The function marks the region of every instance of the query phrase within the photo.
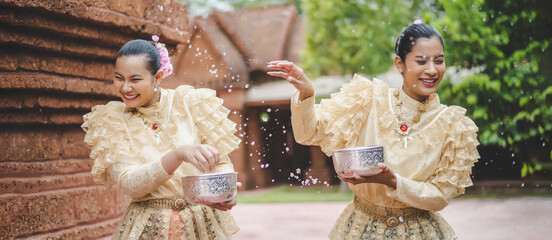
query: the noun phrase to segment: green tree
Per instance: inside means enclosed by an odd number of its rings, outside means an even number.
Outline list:
[[[549,46],[552,39],[552,18],[550,14],[552,6],[548,1],[528,0],[438,0],[435,5],[440,11],[427,11],[423,18],[429,23],[443,30],[446,47],[446,64],[468,68],[479,66],[483,67],[483,71],[468,77],[459,84],[455,85],[445,81],[440,87],[440,97],[445,102],[467,107],[470,116],[480,128],[479,137],[482,145],[497,145],[520,156],[524,162],[521,173],[522,177],[542,169],[552,169],[552,163],[543,159],[552,159],[551,143],[552,129],[552,109],[551,62],[552,50]]]
[[[302,65],[311,77],[333,73],[343,74],[362,73],[374,75],[388,71],[393,65],[393,51],[396,39],[403,28],[413,21],[411,6],[413,1],[395,0],[329,0],[325,1],[313,0],[301,0],[301,7],[307,18],[306,48],[303,54]]]

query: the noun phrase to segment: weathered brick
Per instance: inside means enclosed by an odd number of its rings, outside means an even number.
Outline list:
[[[67,95],[54,95],[51,93],[34,93],[14,92],[3,93],[0,97],[0,109],[5,108],[15,108],[19,109],[26,108],[43,108],[66,109],[73,109],[88,110],[92,108],[93,106],[101,104],[106,104],[109,100],[82,98],[81,96]]]
[[[0,43],[18,44],[30,48],[36,48],[49,51],[60,52],[74,56],[95,57],[100,57],[108,60],[112,60],[115,58],[118,49],[115,47],[108,48],[101,46],[86,44],[75,39],[69,39],[65,36],[58,36],[57,38],[46,35],[35,35],[26,30],[25,33],[7,30],[8,29],[4,29],[0,29]]]
[[[5,177],[15,177],[19,178],[24,177],[37,177],[47,175],[70,174],[75,173],[90,172],[93,164],[93,160],[87,158],[85,159],[76,159],[56,160],[37,162],[0,162],[0,176]]]
[[[0,178],[0,192],[5,193],[14,193],[18,194],[35,193],[53,190],[66,189],[70,188],[94,185],[91,173],[77,173],[79,174],[66,175],[48,176],[25,178]]]
[[[52,159],[59,159],[61,155],[62,146],[60,132],[61,131],[45,129],[40,130],[34,129],[17,129],[6,129],[0,132],[0,141],[2,148],[0,148],[0,161],[32,161]]]
[[[116,206],[116,197],[115,188],[107,188],[103,186],[93,186],[91,187],[83,188],[78,191],[74,191],[71,195],[75,209],[75,218],[77,222],[90,222],[99,219],[113,218],[119,215]]]
[[[89,94],[111,97],[104,99],[109,100],[117,99],[114,93],[112,85],[112,81],[100,81],[83,78],[67,77],[47,73],[25,72],[0,72],[0,88],[7,89],[35,89],[47,91],[62,91],[70,93]],[[88,99],[91,101],[96,101],[96,99]],[[79,97],[78,99],[83,99]]]
[[[80,128],[72,128],[69,130],[62,132],[61,138],[62,137],[61,141],[63,149],[62,156],[64,158],[86,158],[89,154],[89,150],[85,144],[83,140],[85,136],[85,132]],[[81,120],[82,122],[82,115]]]
[[[26,239],[32,240],[36,239],[51,239],[68,240],[93,239],[97,239],[108,236],[112,235],[116,229],[117,225],[119,221],[119,218],[116,218],[103,221],[98,223],[81,226],[74,227],[60,231],[52,233],[37,235]]]
[[[53,192],[20,196],[6,196],[0,195],[0,202],[6,205],[9,212],[2,216],[6,216],[10,219],[9,226],[11,233],[0,233],[0,235],[8,234],[12,236],[18,236],[38,232],[47,231],[76,224],[71,198],[69,193],[64,190],[59,192]]]
[[[131,16],[127,16],[115,11],[109,9],[93,6],[88,6],[76,0],[54,1],[49,1],[31,0],[27,1],[7,0],[2,4],[23,8],[29,7],[39,9],[42,11],[47,11],[102,24],[112,25],[129,29],[136,32],[141,32],[148,35],[159,34],[159,31],[151,32],[157,29],[153,26],[162,26],[161,23],[147,20]],[[186,38],[188,34],[187,29],[187,23],[180,25],[174,25],[170,27],[166,27],[162,30],[163,34],[167,39],[169,43],[173,43],[180,42],[182,38]],[[175,18],[182,18],[178,22],[187,21],[186,11],[182,12],[180,10],[185,8],[179,7],[178,11],[175,10],[174,14],[170,15]],[[164,11],[163,14],[167,16],[169,5],[162,8],[147,8],[147,11]],[[148,15],[155,15],[155,13],[151,13]],[[132,11],[128,9],[125,11]]]
[[[79,125],[83,123],[82,115],[86,112],[82,111],[77,111],[75,112],[66,110],[62,111],[50,109],[28,109],[30,110],[25,109],[21,110],[16,110],[10,111],[5,114],[0,115],[0,124],[14,125],[15,124],[37,124],[60,125]]]

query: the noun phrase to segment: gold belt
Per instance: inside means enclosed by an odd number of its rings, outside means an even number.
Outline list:
[[[175,198],[173,199],[153,199],[142,201],[134,202],[131,204],[136,204],[140,206],[145,207],[163,209],[172,209],[178,211],[180,211],[192,205],[185,200],[181,198]]]
[[[360,200],[355,197],[354,202],[356,208],[360,210],[364,213],[375,219],[386,223],[388,227],[395,227],[406,220],[422,216],[427,218],[429,215],[429,211],[419,209],[410,207],[406,208],[392,208],[380,206],[364,201]]]

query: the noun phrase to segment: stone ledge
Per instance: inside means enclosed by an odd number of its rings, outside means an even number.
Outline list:
[[[88,187],[81,187],[58,191],[52,191],[22,195],[16,195],[10,194],[4,195],[0,195],[0,215],[3,216],[0,225],[0,236],[25,237],[31,236],[38,233],[62,230],[83,223],[115,218],[121,215],[119,208],[115,207],[118,194],[116,188],[106,188],[102,186],[92,186]],[[6,230],[10,232],[1,232]]]
[[[41,177],[9,178],[0,178],[0,192],[7,194],[13,193],[14,194],[21,194],[34,193],[55,190],[64,189],[87,186],[94,186],[92,175],[88,172],[84,173],[80,173],[69,175],[45,176]]]
[[[50,93],[40,93],[32,94],[21,92],[16,92],[8,91],[10,92],[0,94],[0,109],[6,108],[19,109],[41,108],[42,109],[48,108],[55,109],[68,109],[90,110],[93,106],[107,103],[108,101],[104,99],[88,99],[81,96],[59,95],[55,96]]]
[[[113,80],[114,64],[111,62],[77,58],[72,58],[68,56],[62,56],[42,53],[28,49],[19,49],[0,47],[0,70],[15,71],[19,70],[34,71],[40,71],[58,74],[68,76],[72,76],[109,81]]]
[[[102,58],[113,62],[118,51],[115,47],[111,48],[108,48],[100,46],[95,46],[88,43],[84,43],[73,39],[64,39],[63,35],[57,38],[42,34],[43,35],[32,35],[29,31],[23,32],[10,31],[4,28],[0,29],[0,43],[7,44],[11,44],[23,46],[27,48],[32,48],[41,49],[47,51],[57,52],[72,56],[79,56],[91,58]]]
[[[61,76],[53,74],[33,72],[17,71],[19,72],[0,72],[0,89],[19,89],[27,91],[33,89],[47,91],[62,91],[66,93],[89,94],[93,95],[106,96],[110,97],[114,99],[117,98],[113,91],[112,82],[110,81],[100,81],[84,78]]]
[[[101,7],[108,7],[111,5],[88,6],[80,1],[75,0],[55,1],[50,1],[30,0],[26,1],[12,0],[5,0],[1,5],[22,8],[29,8],[36,9],[43,12],[54,13],[63,16],[75,18],[90,22],[95,22],[100,25],[118,27],[126,29],[146,35],[162,35],[168,44],[175,44],[180,42],[184,42],[183,39],[188,39],[187,22],[186,6],[177,3],[159,4],[164,6],[158,9],[165,12],[155,13],[155,4],[165,2],[160,0],[154,1],[150,7],[145,9],[150,10],[150,13],[146,12],[143,19],[130,15],[125,15],[132,10],[127,6],[133,6],[129,2],[119,5],[129,10],[123,13]],[[176,17],[170,21],[165,16],[169,14],[175,15],[181,14],[180,18]],[[161,24],[172,24],[169,27]],[[89,5],[94,2],[88,1]]]
[[[104,237],[111,235],[115,232],[117,225],[119,221],[119,218],[116,218],[93,224],[89,224],[82,226],[78,226],[52,233],[37,235],[28,238],[26,238],[30,240],[47,239],[96,239]]]
[[[43,128],[37,129],[36,126],[14,126],[9,128],[5,128],[0,133],[0,158],[0,162],[11,162],[15,161],[22,162],[34,162],[47,160],[51,160],[83,158],[87,158],[90,152],[83,141],[85,132],[77,126],[69,127],[51,126],[47,128]]]
[[[5,113],[0,116],[0,125],[21,125],[25,124],[56,125],[81,125],[83,122],[83,115],[88,111],[75,111],[75,109],[66,110],[40,109],[26,109],[22,110],[2,111]]]
[[[71,174],[85,172],[90,172],[93,164],[93,160],[89,159],[67,159],[65,160],[56,160],[40,162],[0,162],[0,176],[5,177],[37,177],[47,175],[67,174]]]

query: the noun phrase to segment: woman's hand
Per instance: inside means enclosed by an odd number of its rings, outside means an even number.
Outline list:
[[[299,100],[302,101],[314,95],[314,88],[311,82],[305,74],[304,71],[293,63],[288,61],[279,60],[270,62],[267,67],[271,69],[277,71],[271,71],[267,72],[268,75],[285,78],[288,82],[292,84],[300,93]]]
[[[206,144],[190,144],[179,147],[175,149],[177,152],[179,157],[182,161],[187,162],[193,165],[204,172],[209,172],[213,171],[220,160],[220,158],[218,150],[211,146]]]
[[[181,146],[173,150],[167,154],[161,159],[163,167],[169,174],[173,174],[175,170],[179,167],[182,162],[186,162],[191,164],[203,172],[206,173],[213,171],[219,162],[220,160],[219,152],[213,147],[209,145],[203,144],[190,144]]]
[[[237,202],[237,198],[235,196],[232,200],[225,202],[219,203],[215,203],[199,202],[202,204],[222,211],[226,211],[230,210],[235,206]],[[242,184],[241,182],[237,182],[237,188],[241,190]]]
[[[370,176],[359,176],[355,174],[350,178],[344,178],[340,176],[338,176],[340,179],[346,182],[354,184],[369,183],[377,183],[386,185],[394,189],[396,189],[396,177],[393,171],[386,166],[385,164],[381,163],[379,163],[379,167],[383,171],[378,174]]]

